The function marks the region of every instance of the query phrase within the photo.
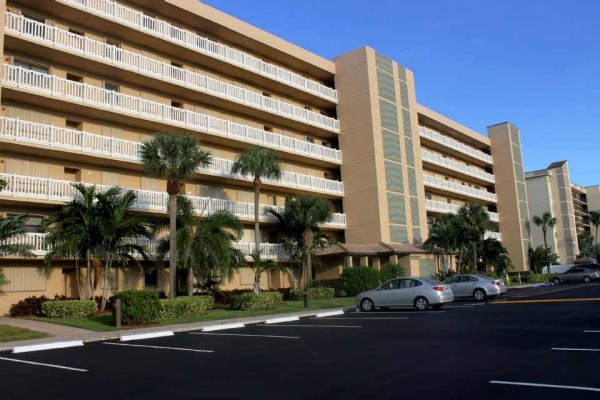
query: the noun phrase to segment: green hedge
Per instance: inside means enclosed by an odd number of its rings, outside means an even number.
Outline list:
[[[236,310],[250,311],[259,310],[267,310],[276,308],[282,302],[283,294],[279,292],[263,292],[259,294],[249,293],[233,296],[232,297],[230,308]]]
[[[212,309],[214,305],[214,299],[210,296],[197,296],[193,297],[180,297],[173,299],[160,299],[161,309],[160,318],[182,318],[197,317],[206,315],[208,309]]]
[[[313,287],[308,290],[309,295],[309,299],[327,299],[334,298],[334,289],[325,287]],[[289,300],[303,300],[304,296],[304,288],[292,288],[289,292]]]
[[[64,300],[60,301],[50,301],[44,302],[41,306],[43,314],[48,317],[55,318],[79,318],[93,316],[97,310],[97,303],[93,300]]]
[[[341,279],[345,290],[348,296],[355,296],[361,292],[373,289],[379,286],[380,279],[380,275],[378,271],[366,266],[356,266],[358,267],[345,268],[341,275]]]
[[[121,322],[125,325],[140,325],[155,321],[161,315],[161,304],[159,300],[159,293],[155,291],[139,290],[128,290],[117,293],[113,296],[114,300],[121,299]],[[115,309],[113,308],[112,314],[115,316]]]

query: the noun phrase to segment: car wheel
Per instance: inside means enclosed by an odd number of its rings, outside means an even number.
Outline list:
[[[553,283],[557,285],[561,283],[561,280],[558,278],[554,278],[553,281]]]
[[[436,304],[431,306],[434,310],[438,310],[442,308],[443,304]]]
[[[417,297],[414,302],[414,307],[419,311],[424,311],[428,309],[429,308],[429,304],[428,300],[424,297]]]
[[[375,307],[373,302],[372,300],[368,298],[365,298],[361,301],[360,306],[361,310],[366,312],[371,311],[373,311]]]
[[[591,277],[587,276],[584,276],[583,281],[585,283],[590,283],[591,281]]]
[[[473,294],[474,298],[478,301],[481,301],[485,300],[487,296],[485,291],[482,289],[476,289]]]

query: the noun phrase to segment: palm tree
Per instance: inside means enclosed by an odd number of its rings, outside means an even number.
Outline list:
[[[241,264],[247,266],[253,271],[255,278],[254,277],[253,292],[256,294],[260,293],[260,278],[263,273],[268,271],[275,270],[281,270],[285,268],[282,264],[277,263],[269,259],[265,259],[261,258],[261,250],[255,250],[248,256],[253,260],[249,264],[244,257],[243,259],[242,257]]]
[[[213,272],[217,271],[220,276],[226,276],[231,279],[237,266],[239,257],[232,244],[243,235],[243,225],[237,217],[232,213],[224,210],[215,212],[203,218],[195,217],[193,205],[190,200],[182,196],[178,196],[177,200],[178,230],[177,228],[178,268],[188,270],[188,295],[193,295],[193,283],[194,273],[206,281],[210,279]],[[157,261],[160,263],[169,250],[169,237],[162,239],[158,249]]]
[[[600,210],[596,210],[594,211],[590,211],[589,214],[589,221],[591,225],[595,227],[595,233],[594,237],[596,246],[598,243],[598,229],[600,225]]]
[[[431,253],[432,253],[436,250],[441,253],[443,270],[447,271],[451,265],[451,257],[458,252],[460,235],[461,230],[457,215],[449,213],[437,217],[430,229],[428,239],[423,242],[423,247]],[[448,263],[446,263],[445,259],[447,255],[450,259]],[[460,270],[459,265],[456,270]]]
[[[549,266],[551,265],[558,264],[558,255],[549,248],[545,246],[538,246],[535,248],[533,248],[530,243],[528,250],[528,254],[529,264],[530,270],[536,273],[540,273],[545,266]]]
[[[508,251],[497,239],[492,238],[488,238],[483,241],[482,247],[481,257],[487,272],[491,269],[497,274],[503,274],[513,267]]]
[[[102,247],[106,255],[104,274],[104,283],[101,308],[103,311],[108,299],[109,275],[115,261],[121,262],[123,266],[131,263],[140,266],[137,254],[147,261],[148,257],[144,248],[135,242],[141,237],[150,238],[150,231],[144,220],[137,216],[132,215],[131,210],[136,200],[135,192],[129,191],[123,193],[120,187],[111,187],[106,191],[96,195],[101,223],[100,228],[102,236]]]
[[[458,212],[459,217],[463,220],[465,226],[469,231],[469,237],[473,246],[473,254],[474,270],[477,271],[477,247],[479,243],[483,242],[485,233],[491,226],[491,223],[489,215],[482,204],[478,203],[469,203],[459,209]]]
[[[177,232],[176,225],[177,197],[181,190],[180,184],[190,179],[198,168],[209,166],[211,159],[210,152],[200,149],[198,141],[191,137],[163,133],[159,133],[151,140],[143,143],[140,150],[140,155],[145,174],[151,177],[159,177],[167,179],[167,191],[169,195],[170,233]],[[170,234],[170,298],[176,298],[176,275],[177,255],[176,234]]]
[[[48,234],[45,241],[54,248],[45,257],[46,264],[50,265],[53,258],[59,256],[71,256],[75,258],[77,275],[79,270],[78,265],[78,257],[84,257],[86,261],[86,281],[83,298],[90,298],[97,283],[95,270],[98,265],[94,260],[102,240],[100,228],[102,224],[97,202],[95,186],[87,186],[80,183],[73,185],[77,192],[77,196],[71,201],[65,204],[58,210],[51,213],[42,223],[42,227]],[[79,289],[79,276],[77,280]]]
[[[316,197],[307,196],[287,197],[284,208],[283,213],[279,213],[275,210],[271,208],[266,210],[277,218],[280,232],[288,239],[288,245],[295,242],[303,261],[305,296],[304,300],[306,308],[308,305],[308,289],[310,285],[312,264],[311,260],[314,250],[328,245],[329,241],[322,233],[319,226],[332,220],[333,215],[331,204],[324,199]]]
[[[18,216],[11,216],[3,218],[0,218],[0,254],[7,255],[14,255],[26,257],[30,257],[33,256],[30,245],[14,243],[10,243],[12,238],[13,239],[24,233],[25,225],[30,216],[26,215],[20,215]]]
[[[270,179],[280,179],[282,172],[278,156],[274,151],[258,146],[252,146],[243,153],[239,154],[231,167],[231,174],[249,175],[253,177],[255,220],[255,253],[259,254],[260,235],[259,224],[259,200],[261,187],[263,178]]]
[[[544,212],[541,217],[539,216],[533,216],[533,221],[536,226],[540,226],[543,234],[544,247],[548,247],[547,244],[547,232],[548,228],[552,229],[557,222],[556,218],[552,216],[551,212]]]
[[[4,180],[0,179],[0,191],[4,189],[7,185],[7,182]]]

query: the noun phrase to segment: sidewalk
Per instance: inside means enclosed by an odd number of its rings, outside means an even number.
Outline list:
[[[339,307],[329,309],[311,310],[291,313],[277,314],[273,314],[261,316],[197,322],[193,323],[172,325],[159,326],[147,328],[129,329],[119,331],[103,332],[99,332],[38,321],[16,318],[0,317],[0,325],[8,325],[32,330],[49,334],[51,337],[11,342],[0,343],[0,352],[5,351],[12,351],[14,347],[68,341],[80,340],[84,342],[89,342],[118,339],[122,336],[167,331],[178,332],[182,332],[202,329],[203,327],[236,323],[252,324],[261,323],[268,319],[288,317],[305,317],[323,313],[342,310],[346,311],[355,309],[355,307]]]

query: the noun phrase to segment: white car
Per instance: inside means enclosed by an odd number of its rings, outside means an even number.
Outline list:
[[[492,298],[508,292],[503,280],[490,278],[485,276],[477,275],[456,275],[445,280],[444,283],[449,286],[456,297],[471,297],[478,301],[482,301],[488,298]]]
[[[363,292],[356,296],[356,307],[364,311],[371,311],[376,308],[399,307],[414,307],[420,311],[428,310],[430,306],[435,309],[441,308],[443,304],[454,300],[454,295],[449,287],[434,280],[421,278],[414,278],[396,278],[386,282],[379,287],[373,290]]]

